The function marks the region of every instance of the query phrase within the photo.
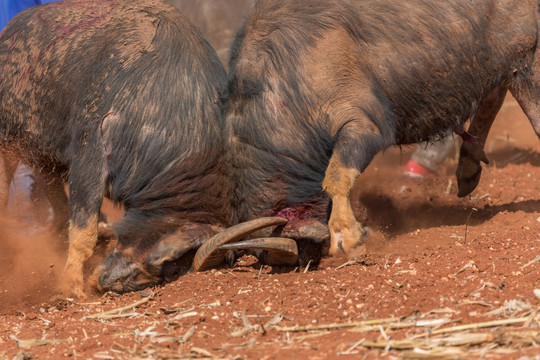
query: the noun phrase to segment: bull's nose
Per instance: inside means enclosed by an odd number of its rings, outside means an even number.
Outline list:
[[[144,271],[142,265],[134,261],[120,252],[113,251],[106,259],[96,270],[94,275],[98,280],[98,289],[103,292],[110,291],[121,293],[140,290],[159,282],[159,278],[150,275]]]

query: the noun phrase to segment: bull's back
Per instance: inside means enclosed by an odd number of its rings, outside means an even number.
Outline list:
[[[474,2],[459,0],[440,1],[420,0],[396,1],[361,0],[333,1],[314,1],[264,0],[259,3],[234,44],[232,62],[232,92],[241,94],[248,87],[252,93],[256,83],[262,95],[270,98],[286,89],[300,100],[290,110],[289,118],[300,126],[290,128],[293,136],[308,118],[324,126],[329,136],[334,137],[346,122],[357,116],[354,112],[360,110],[370,115],[375,127],[380,129],[391,144],[415,142],[442,135],[459,121],[463,122],[476,111],[476,106],[493,88],[512,82],[512,70],[522,71],[529,61],[520,54],[530,52],[536,42],[536,1],[505,1],[483,0]],[[275,128],[284,117],[280,115],[266,117],[269,128]]]
[[[193,122],[208,122],[210,135],[217,135],[219,130],[217,115],[209,106],[195,110],[194,104],[209,104],[215,102],[217,90],[224,78],[224,72],[214,52],[195,27],[171,6],[159,0],[127,1],[118,0],[104,0],[91,2],[67,1],[32,8],[18,15],[3,32],[0,41],[1,72],[0,87],[0,111],[2,136],[40,146],[45,151],[51,151],[61,161],[69,162],[70,147],[84,136],[91,140],[110,142],[93,151],[115,151],[115,141],[122,143],[123,151],[130,151],[126,144],[146,141],[151,134],[169,133],[177,145],[185,146],[187,151],[196,151],[196,141],[181,142],[191,137],[185,130],[193,126]],[[117,135],[122,134],[126,139],[113,139],[103,132],[104,128]]]

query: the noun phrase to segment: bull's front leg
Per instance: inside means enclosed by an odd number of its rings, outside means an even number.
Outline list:
[[[334,154],[331,159],[323,183],[323,187],[330,197],[332,201],[332,205],[329,223],[330,235],[331,239],[329,253],[334,256],[343,253],[350,256],[353,251],[357,254],[365,253],[364,241],[368,232],[363,225],[358,222],[353,212],[350,198],[350,194],[355,182],[360,175],[360,171],[355,168],[347,167],[341,162],[339,154]]]
[[[463,138],[463,142],[461,146],[458,167],[456,173],[459,191],[458,196],[462,197],[471,193],[476,187],[480,179],[481,171],[481,162],[488,163],[488,160],[484,152],[484,145],[488,135],[489,131],[498,112],[503,103],[506,92],[506,88],[500,88],[495,90],[480,104],[476,114],[472,119],[467,133],[460,128],[454,131]]]
[[[371,121],[367,120],[352,121],[343,126],[336,136],[336,141],[323,182],[323,188],[331,198],[332,204],[329,222],[330,238],[331,238],[329,252],[332,256],[343,252],[348,256],[362,255],[366,252],[365,243],[368,233],[366,227],[358,221],[354,213],[350,198],[352,189],[361,174],[377,153],[389,145],[384,139],[392,139],[391,135],[384,137],[380,134],[378,129]]]
[[[83,269],[85,261],[89,259],[92,255],[97,242],[98,230],[98,215],[96,214],[86,219],[84,223],[79,223],[70,221],[68,233],[69,243],[68,257],[64,269],[60,285],[60,291],[63,296],[74,296],[78,298],[85,298],[84,291]]]
[[[98,171],[90,172],[88,164],[93,164],[92,160],[81,157],[71,166],[69,178],[69,226],[68,230],[69,246],[67,259],[60,284],[60,293],[65,296],[73,296],[85,299],[83,271],[84,264],[92,255],[97,242],[99,214],[103,198],[105,184],[102,179],[106,178]]]

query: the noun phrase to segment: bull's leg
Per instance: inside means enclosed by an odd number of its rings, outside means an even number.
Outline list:
[[[9,187],[14,175],[17,166],[17,162],[10,159],[10,157],[3,154],[0,157],[0,214],[5,215],[7,207],[9,192]]]
[[[332,200],[332,207],[329,222],[329,226],[331,239],[329,252],[332,256],[342,252],[346,254],[350,254],[351,250],[361,244],[367,233],[366,229],[357,220],[353,212],[350,199],[350,193],[356,180],[361,173],[358,169],[345,166],[342,162],[338,154],[334,154],[331,159],[323,183],[323,187]]]
[[[493,91],[479,106],[478,110],[472,119],[468,131],[475,139],[466,139],[465,137],[460,150],[460,155],[456,173],[458,184],[458,196],[462,197],[468,195],[475,189],[479,182],[482,168],[479,162],[489,163],[483,149],[490,129],[497,114],[504,101],[506,89],[502,87]]]
[[[332,200],[332,207],[329,221],[330,239],[330,245],[329,254],[334,255],[342,252],[350,256],[365,253],[365,241],[367,234],[367,229],[355,218],[350,199],[350,194],[355,182],[376,154],[387,146],[382,140],[381,136],[375,133],[365,134],[366,129],[374,127],[371,123],[363,125],[359,123],[349,123],[338,135],[334,151],[327,168],[323,183],[323,187]]]
[[[42,189],[53,210],[53,229],[57,234],[61,240],[59,245],[64,245],[69,224],[69,211],[67,194],[64,187],[64,183],[60,177],[54,177],[47,179],[47,183],[42,186]]]
[[[99,213],[104,192],[104,185],[101,175],[89,172],[82,160],[72,165],[69,177],[69,205],[70,221],[68,231],[69,245],[68,256],[60,286],[61,293],[66,296],[73,295],[77,297],[84,298],[83,267],[85,261],[89,259],[93,253],[97,241]]]

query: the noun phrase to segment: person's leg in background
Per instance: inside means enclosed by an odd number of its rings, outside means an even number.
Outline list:
[[[420,179],[431,174],[433,174],[437,171],[454,148],[454,144],[456,140],[451,132],[448,136],[438,141],[431,143],[428,142],[420,143],[407,164],[404,173],[408,177]]]

